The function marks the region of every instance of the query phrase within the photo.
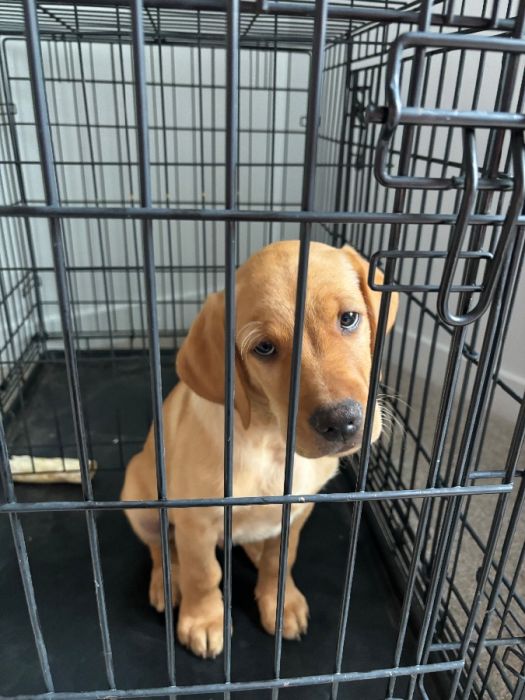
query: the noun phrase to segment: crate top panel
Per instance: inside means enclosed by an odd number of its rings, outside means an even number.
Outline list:
[[[131,34],[130,0],[46,0],[37,3],[40,33],[47,38],[66,39],[80,39],[84,41],[128,41]],[[225,45],[227,0],[144,0],[144,28],[147,41],[197,45]],[[240,0],[241,16],[240,36],[242,46],[267,47],[310,50],[313,41],[315,2],[300,0]],[[416,29],[421,12],[421,3],[404,0],[333,0],[329,3],[327,35],[327,43],[340,41],[363,28],[395,23],[406,25],[406,29]],[[432,25],[472,29],[506,28],[511,25],[512,11],[507,3],[505,17],[497,10],[491,11],[490,2],[486,3],[484,15],[468,4],[445,0],[433,4]],[[24,33],[24,14],[21,0],[0,3],[0,36],[20,35]]]

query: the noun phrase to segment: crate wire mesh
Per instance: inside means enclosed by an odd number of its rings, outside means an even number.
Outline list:
[[[327,685],[327,697],[346,697],[355,682],[385,678],[383,697],[524,698],[525,688],[524,472],[520,454],[524,433],[523,382],[505,366],[523,338],[521,266],[523,254],[524,2],[393,2],[317,3],[174,0],[53,2],[22,1],[0,5],[1,51],[0,143],[0,292],[3,316],[0,323],[2,514],[10,523],[47,698],[58,697],[37,607],[23,525],[31,512],[85,512],[108,689],[68,692],[67,697],[161,697],[178,694],[173,618],[166,614],[167,686],[122,690],[116,683],[96,517],[97,510],[122,509],[122,503],[99,498],[88,474],[88,457],[122,468],[143,440],[123,430],[122,408],[116,407],[109,440],[92,433],[78,371],[105,357],[117,375],[139,357],[139,372],[149,372],[156,443],[161,441],[161,362],[178,347],[206,294],[226,286],[229,301],[226,323],[227,437],[232,438],[234,268],[262,245],[284,238],[301,238],[296,320],[302,317],[309,240],[351,244],[386,271],[384,290],[401,292],[402,308],[392,337],[385,338],[388,293],[383,295],[370,392],[381,392],[395,425],[375,446],[365,445],[355,469],[355,490],[306,497],[313,501],[348,502],[351,513],[347,566],[333,666],[318,676],[281,677],[282,639],[276,636],[274,679],[235,682],[231,669],[231,537],[226,536],[224,568],[225,644],[223,682],[183,687],[184,694],[265,691],[275,697],[286,687]],[[362,515],[374,529],[400,593],[401,617],[391,667],[346,671],[343,658]],[[9,471],[9,452],[80,458],[83,497],[68,503],[19,499]],[[71,409],[67,416],[49,399],[55,429],[44,439],[33,422],[27,396],[40,371],[66,366]],[[285,491],[269,501],[283,504],[282,593],[290,510],[295,416],[290,414]],[[184,505],[166,498],[165,465],[158,457],[159,502],[148,504],[160,508],[165,571],[169,570],[167,508]],[[231,498],[232,451],[225,458],[225,534],[231,533],[231,506],[244,500]],[[291,399],[299,388],[301,323],[295,328]],[[417,647],[410,666],[402,661],[409,625],[416,629]]]

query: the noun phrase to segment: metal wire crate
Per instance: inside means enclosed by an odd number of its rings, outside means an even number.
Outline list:
[[[1,526],[10,528],[42,680],[40,690],[17,680],[14,694],[0,684],[1,697],[40,698],[243,697],[525,698],[524,463],[520,454],[525,432],[522,363],[524,286],[521,282],[525,187],[524,102],[525,2],[492,0],[357,0],[353,2],[254,0],[15,0],[0,4],[0,422]],[[282,638],[275,638],[273,675],[237,679],[231,647],[232,547],[227,537],[224,556],[225,648],[222,677],[183,682],[186,657],[177,653],[172,616],[165,615],[167,678],[136,688],[119,675],[118,646],[104,584],[110,565],[100,548],[105,536],[99,516],[124,505],[90,481],[89,459],[97,459],[100,474],[115,470],[119,480],[127,460],[139,447],[152,417],[160,435],[162,375],[207,294],[223,287],[233,299],[235,267],[263,245],[287,237],[301,240],[296,319],[304,306],[308,242],[349,243],[386,271],[370,395],[383,394],[393,418],[393,430],[361,454],[347,469],[354,484],[306,500],[346,506],[345,575],[340,594],[331,603],[339,611],[330,666],[313,673],[306,662],[292,675],[282,675]],[[49,605],[31,571],[37,557],[26,534],[37,515],[73,519],[83,512],[88,536],[82,561],[90,561],[107,686],[58,687],[55,670],[68,655],[50,655],[43,613]],[[370,657],[358,670],[346,665],[360,540],[365,526],[371,527],[396,593],[395,645],[385,666]],[[81,493],[28,490],[13,483],[8,456],[14,454],[80,459]],[[150,411],[126,426],[121,400],[130,382],[150,382]],[[90,392],[104,371],[118,384],[120,393],[105,407],[103,431]],[[226,318],[226,406],[233,405],[233,307]],[[157,506],[163,525],[163,558],[168,563],[167,508],[188,505],[168,500],[161,477]],[[392,337],[385,339],[389,292],[401,292],[402,309]],[[264,502],[283,504],[283,533],[288,533],[290,506],[298,497],[283,492]],[[227,486],[223,500],[226,533],[234,503]],[[298,390],[299,362],[290,386],[291,405]],[[226,485],[231,484],[231,455],[225,462]],[[301,327],[296,326],[294,348],[299,358]],[[233,425],[224,426],[231,442]]]

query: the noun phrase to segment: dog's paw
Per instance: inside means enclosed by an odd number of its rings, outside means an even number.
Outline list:
[[[160,613],[164,612],[165,608],[165,604],[163,578],[163,572],[162,567],[156,567],[152,569],[149,590],[149,600],[151,605]],[[174,608],[178,606],[180,601],[180,591],[176,575],[172,566],[172,603]]]
[[[201,605],[189,607],[182,604],[179,614],[177,631],[180,643],[188,648],[195,654],[203,658],[214,658],[223,651],[223,608],[221,600],[220,605]]]
[[[187,647],[195,654],[203,658],[214,658],[223,651],[223,617],[211,620],[205,620],[187,616],[179,617],[178,632],[178,637],[181,644]]]
[[[287,586],[285,596],[285,601],[283,615],[283,638],[291,640],[297,640],[307,632],[309,612],[308,604],[304,596],[293,583]],[[257,596],[257,600],[259,608],[262,626],[268,633],[274,635],[276,630],[277,591],[269,593],[263,593]]]

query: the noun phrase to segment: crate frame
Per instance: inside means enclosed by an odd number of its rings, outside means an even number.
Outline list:
[[[472,697],[481,652],[502,645],[502,640],[487,640],[492,614],[487,614],[472,643],[482,596],[490,583],[488,609],[492,611],[502,589],[506,562],[525,496],[524,478],[516,469],[525,434],[524,400],[498,377],[496,383],[521,404],[504,468],[491,474],[467,470],[475,426],[488,419],[492,376],[498,373],[501,346],[507,329],[523,256],[523,116],[512,114],[509,100],[516,80],[517,60],[512,57],[524,52],[525,3],[520,4],[517,18],[480,18],[454,14],[454,2],[443,3],[449,10],[434,14],[432,1],[394,10],[372,7],[372,3],[349,7],[316,0],[315,6],[296,2],[199,2],[195,0],[115,0],[107,5],[129,7],[133,59],[136,124],[140,185],[140,206],[73,206],[60,201],[40,45],[42,28],[34,0],[23,0],[23,22],[11,33],[25,33],[46,203],[0,205],[0,217],[47,219],[53,246],[53,261],[77,450],[80,459],[83,500],[78,502],[22,503],[16,499],[4,429],[0,421],[0,471],[5,497],[0,513],[9,517],[46,693],[19,698],[121,698],[169,696],[223,692],[225,697],[242,690],[271,689],[274,698],[283,687],[329,684],[336,700],[340,684],[375,678],[390,678],[388,697],[394,697],[396,677],[411,676],[409,698],[417,689],[423,693],[426,674],[450,672],[449,697]],[[62,227],[62,221],[73,218],[135,220],[142,229],[143,266],[153,421],[157,459],[158,500],[126,503],[126,508],[157,508],[160,514],[166,608],[166,645],[170,686],[140,690],[116,688],[95,514],[100,509],[123,509],[123,502],[95,501],[89,475],[87,430],[83,410]],[[348,225],[363,226],[353,239],[375,264],[384,258],[385,280],[378,325],[362,449],[356,471],[356,491],[349,493],[298,495],[291,494],[309,244],[316,224],[324,228],[336,246],[348,239]],[[225,353],[224,499],[169,500],[162,443],[161,351],[151,222],[161,220],[224,223],[226,300]],[[285,473],[282,496],[233,498],[232,485],[236,247],[240,222],[293,223],[300,225],[300,246]],[[145,57],[144,46],[158,30],[149,11],[173,8],[213,12],[226,18],[226,150],[224,207],[188,209],[154,205],[151,188]],[[303,180],[300,211],[240,209],[237,199],[240,14],[254,15],[268,25],[267,16],[313,18]],[[381,362],[390,353],[385,336],[391,291],[408,294],[438,292],[437,322],[450,326],[452,342],[430,463],[432,467],[426,487],[368,489],[372,408],[380,388]],[[390,59],[390,91],[385,109],[370,109],[366,119],[382,124],[375,165],[377,181],[396,189],[392,213],[348,207],[350,174],[345,174],[344,149],[340,153],[337,206],[319,209],[316,200],[315,181],[321,135],[319,129],[326,36],[343,20],[362,22],[362,32],[369,32],[369,23],[417,24],[417,33],[403,33],[392,49]],[[93,692],[55,693],[35,597],[20,515],[41,511],[83,511],[86,517],[108,689]],[[352,525],[333,674],[280,678],[285,577],[291,505],[297,502],[348,502],[352,508]],[[198,506],[224,506],[225,553],[224,572],[224,683],[177,687],[168,537],[168,508]],[[391,668],[349,673],[342,672],[342,657],[351,597],[359,528],[365,502],[409,503],[421,499],[422,506],[413,545],[395,659]],[[258,503],[283,504],[274,680],[239,683],[231,682],[231,508]],[[507,52],[501,111],[461,114],[449,109],[438,113],[420,107],[425,49],[456,41],[460,48],[474,47]],[[470,527],[461,512],[462,501],[483,494],[498,495],[474,600],[460,644],[432,643],[454,535]],[[463,235],[468,225],[478,228],[478,237],[488,225],[502,227],[481,284],[475,281],[479,254],[465,270],[463,285],[455,289],[462,294],[463,313],[451,314],[447,306],[461,245],[446,251],[418,250],[419,257],[446,258],[443,282],[436,291],[430,284],[401,284],[396,261],[411,257],[402,247],[401,225],[450,225]],[[410,154],[418,118],[433,126],[446,123],[465,128],[465,176],[438,184],[409,174]],[[461,356],[466,358],[476,377],[466,425],[471,427],[460,439],[460,460],[447,484],[439,476],[440,455],[449,424]],[[434,189],[447,186],[462,191],[456,212],[431,214],[404,211],[409,189]],[[439,503],[442,519],[424,607],[418,609],[418,564],[434,503]],[[416,45],[407,108],[401,108],[399,88],[394,84],[401,51],[411,42]],[[400,667],[403,642],[411,615],[420,616],[423,628],[415,666]],[[502,149],[503,129],[512,129],[513,179],[495,173],[495,153]],[[493,128],[492,152],[479,179],[473,128]],[[468,327],[488,309],[492,330],[485,335],[480,356],[465,341]],[[490,578],[503,516],[518,478],[522,479],[492,583]],[[405,123],[396,177],[386,172],[387,150],[398,125]],[[435,26],[475,31],[479,29],[509,32],[510,38],[435,35]],[[390,227],[387,250],[366,249],[366,226]],[[510,189],[513,193],[504,213],[487,213],[493,193]],[[513,699],[522,698],[525,691],[525,660],[513,692]],[[523,639],[504,640],[509,652],[523,656]],[[467,312],[468,301],[476,291],[484,295],[484,305]],[[45,5],[98,6],[104,2],[46,2]],[[468,480],[499,479],[499,484],[468,485]],[[493,655],[481,687],[482,694],[495,659]],[[31,276],[39,270],[30,248]],[[517,586],[515,581],[507,583],[509,601]],[[428,661],[431,652],[445,655],[439,662]],[[109,40],[121,41],[122,35],[110,34]],[[384,539],[384,521],[377,534]],[[144,29],[149,17],[153,29]],[[254,48],[263,40],[255,37]]]

